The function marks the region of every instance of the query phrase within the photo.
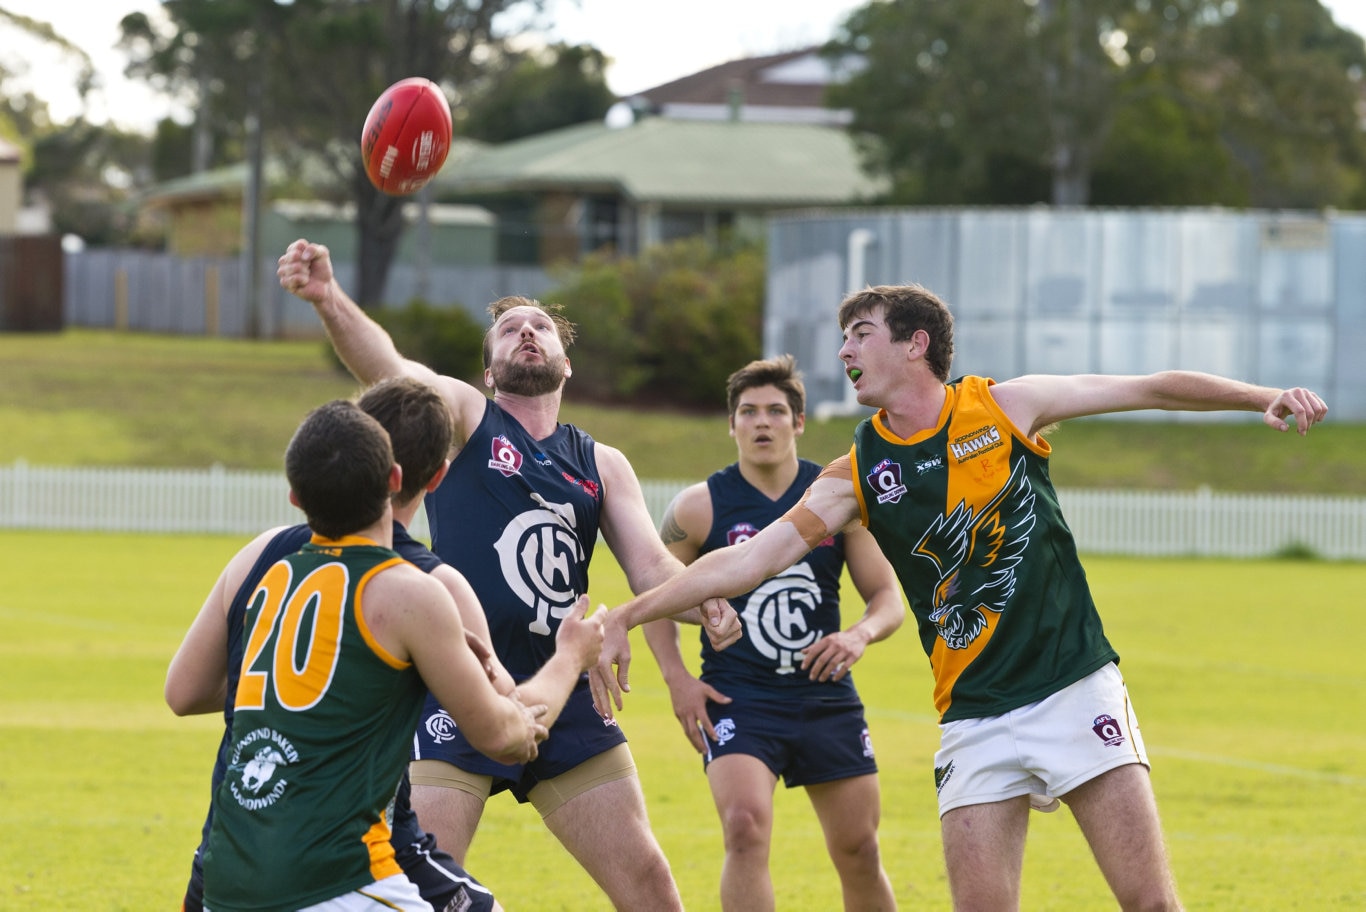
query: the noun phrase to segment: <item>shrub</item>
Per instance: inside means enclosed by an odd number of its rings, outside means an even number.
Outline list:
[[[761,247],[747,244],[730,250],[713,247],[698,237],[651,248],[637,258],[617,258],[605,253],[586,258],[563,286],[546,298],[564,303],[567,316],[584,328],[571,356],[574,366],[573,394],[599,399],[661,402],[674,405],[712,407],[725,404],[725,380],[732,371],[762,354],[761,329],[765,262]]]

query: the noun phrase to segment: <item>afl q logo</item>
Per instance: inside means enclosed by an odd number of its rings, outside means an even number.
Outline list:
[[[903,484],[901,465],[889,459],[882,459],[864,479],[877,494],[877,500],[878,504],[897,503],[907,492],[907,487]]]
[[[1111,715],[1103,714],[1094,719],[1092,728],[1096,735],[1108,746],[1117,746],[1123,743],[1125,739],[1123,732],[1118,722]]]
[[[508,439],[505,435],[499,435],[491,440],[491,457],[487,466],[497,471],[506,478],[519,473],[523,458],[519,451]]]

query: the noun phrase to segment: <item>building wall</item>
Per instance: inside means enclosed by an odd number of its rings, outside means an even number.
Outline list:
[[[0,235],[15,234],[18,228],[19,214],[22,205],[22,185],[21,162],[16,158],[0,157]]]

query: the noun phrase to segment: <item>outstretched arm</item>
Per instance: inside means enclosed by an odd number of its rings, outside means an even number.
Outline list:
[[[626,573],[633,592],[639,593],[661,582],[682,569],[681,555],[695,557],[705,533],[685,548],[680,546],[678,530],[670,531],[679,504],[707,497],[705,485],[687,488],[671,503],[660,535],[655,535],[638,480],[625,456],[613,448],[597,444],[598,465],[609,495],[604,499],[603,534]],[[607,720],[614,714],[608,695],[615,695],[615,709],[621,709],[621,694],[629,691],[629,670],[631,654],[628,632],[632,626],[621,613],[609,612],[606,619],[604,645],[595,668],[590,671],[590,683],[597,711]],[[723,649],[742,636],[742,627],[733,609],[723,598],[701,600],[669,614],[683,621],[700,623],[715,649]],[[710,524],[710,505],[708,499],[706,524]]]
[[[1051,424],[1074,417],[1147,409],[1178,411],[1261,411],[1265,423],[1276,430],[1287,431],[1293,418],[1295,428],[1303,437],[1312,425],[1325,418],[1328,408],[1320,396],[1305,388],[1280,389],[1258,386],[1206,373],[1187,371],[1165,371],[1147,375],[1026,375],[992,386],[991,395],[1012,422],[1030,437]]]
[[[681,570],[683,565],[664,544],[654,529],[639,481],[623,453],[599,442],[596,446],[596,457],[605,488],[601,523],[603,536],[625,573],[632,592],[640,593],[663,582]],[[700,599],[673,612],[669,615],[683,615],[680,620],[699,620],[715,648],[724,648],[740,636],[741,628],[733,609],[724,601]],[[620,618],[608,618],[608,642],[603,652],[615,656],[621,647],[629,664],[629,650],[622,638],[629,627],[615,628],[612,623]],[[701,605],[701,617],[687,615]]]
[[[278,261],[277,276],[282,287],[313,305],[337,354],[353,375],[364,384],[371,385],[381,380],[402,376],[412,377],[436,389],[446,401],[455,420],[457,443],[464,443],[482,416],[486,398],[483,392],[460,380],[438,374],[427,366],[403,357],[397,350],[387,331],[377,323],[342,289],[335,277],[327,246],[300,239],[290,244]]]
[[[894,571],[870,532],[859,526],[845,530],[844,537],[846,563],[852,581],[865,602],[867,608],[861,618],[847,629],[829,634],[807,649],[801,666],[812,680],[840,680],[849,673],[854,663],[861,659],[868,645],[885,639],[901,627],[907,610]]]
[[[790,566],[827,537],[859,519],[860,514],[846,455],[832,463],[811,486],[796,507],[743,543],[710,552],[666,582],[614,609],[607,621],[625,630],[656,619],[671,616],[688,607],[712,598],[738,596],[756,587],[759,583]],[[600,714],[610,703],[620,707],[620,685],[617,677],[593,675],[594,699]]]

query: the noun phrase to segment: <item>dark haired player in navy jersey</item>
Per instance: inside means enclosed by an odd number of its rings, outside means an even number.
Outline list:
[[[503,298],[489,307],[492,323],[484,339],[485,391],[400,356],[388,334],[352,301],[336,282],[327,248],[298,239],[280,257],[277,273],[281,286],[314,305],[341,359],[363,383],[409,375],[440,391],[454,421],[457,453],[448,476],[426,504],[435,552],[468,578],[485,611],[494,652],[516,681],[535,673],[553,652],[556,630],[588,585],[588,568],[600,534],[637,592],[664,581],[682,568],[656,536],[635,471],[621,452],[558,420],[563,388],[572,371],[567,353],[574,327],[552,306],[522,297]],[[418,727],[412,774],[414,808],[444,848],[463,861],[489,795],[505,790],[536,807],[546,825],[619,909],[675,910],[683,908],[668,863],[651,830],[633,758],[617,725],[599,717],[585,676],[532,764],[498,765],[474,751],[441,707],[430,701]],[[719,647],[739,636],[739,625],[730,607],[720,601],[706,605],[708,634]],[[698,608],[684,614],[700,622]]]
[[[733,602],[744,625],[744,637],[723,652],[716,650],[703,637],[701,680],[686,669],[680,652],[678,626],[668,618],[645,624],[645,636],[663,672],[676,714],[688,739],[704,757],[706,774],[722,824],[725,854],[719,890],[723,910],[773,910],[775,902],[768,864],[773,827],[774,791],[780,775],[788,787],[804,787],[825,833],[825,843],[840,880],[845,910],[884,910],[896,908],[892,887],[879,859],[880,795],[872,742],[850,671],[869,644],[885,639],[900,627],[906,614],[894,572],[867,530],[859,528],[829,537],[789,569]],[[791,355],[749,363],[729,377],[727,388],[730,433],[737,443],[738,461],[678,493],[665,515],[660,535],[673,554],[689,564],[705,553],[745,541],[791,509],[822,467],[797,455],[797,439],[804,430],[805,390]],[[867,608],[855,623],[842,630],[839,594],[845,564]]]

